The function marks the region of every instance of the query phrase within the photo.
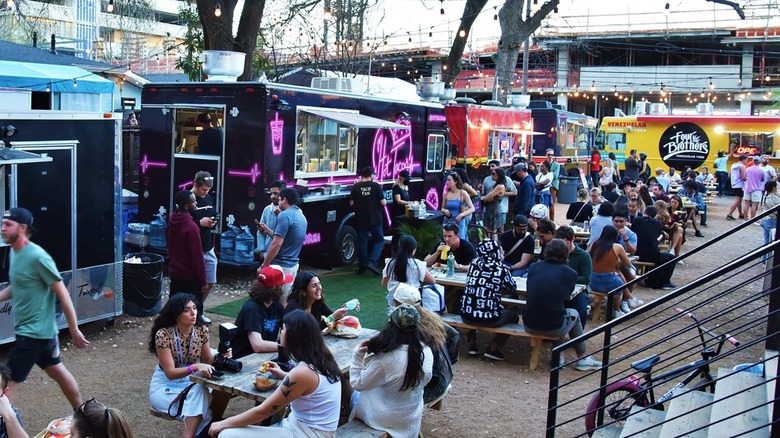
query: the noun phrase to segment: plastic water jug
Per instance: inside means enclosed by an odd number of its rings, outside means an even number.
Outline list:
[[[455,259],[454,254],[450,252],[447,259],[447,269],[446,276],[449,277],[453,277],[455,272]]]
[[[166,221],[165,216],[166,210],[162,205],[159,209],[159,213],[154,215],[156,218],[150,224],[150,246],[154,247],[163,248],[167,247],[166,228]]]
[[[220,259],[227,261],[235,261],[236,236],[241,232],[235,227],[228,225],[228,230],[220,234]]]
[[[241,228],[242,232],[235,237],[235,262],[239,263],[248,264],[254,262],[254,255],[255,239],[251,234],[247,226],[242,226]]]

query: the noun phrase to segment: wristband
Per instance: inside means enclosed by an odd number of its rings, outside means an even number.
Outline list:
[[[195,373],[193,372],[195,371],[193,365],[188,365],[187,369],[188,373],[189,374]]]

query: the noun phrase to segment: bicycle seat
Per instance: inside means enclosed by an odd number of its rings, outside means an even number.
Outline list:
[[[647,358],[637,361],[631,363],[631,367],[638,371],[643,373],[647,373],[651,371],[652,367],[660,361],[660,355],[656,354]]]

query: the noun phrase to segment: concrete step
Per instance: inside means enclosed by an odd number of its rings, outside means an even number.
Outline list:
[[[660,435],[661,427],[665,417],[665,412],[659,410],[642,408],[633,406],[620,435],[621,438],[627,437],[638,438],[658,438]]]
[[[621,433],[621,428],[616,426],[606,426],[596,430],[593,434],[591,438],[619,438]]]
[[[770,350],[766,350],[764,355],[766,360],[764,364],[765,376],[767,383],[766,389],[767,391],[767,402],[773,401],[775,392],[779,355],[777,351]],[[768,418],[772,418],[773,403],[769,403],[767,406],[767,410]]]
[[[675,398],[669,403],[666,415],[666,420],[661,430],[660,437],[675,437],[683,435],[690,438],[707,438],[709,429],[705,428],[689,434],[688,431],[694,430],[709,424],[712,406],[702,407],[713,401],[714,395],[710,393],[699,391],[688,391]]]
[[[715,394],[715,403],[712,407],[711,418],[711,423],[722,421],[712,426],[709,431],[709,436],[713,438],[728,438],[763,425],[765,427],[741,436],[750,438],[769,437],[770,433],[768,411],[764,405],[767,399],[766,385],[761,385],[748,390],[746,388],[759,384],[765,381],[761,376],[746,372],[736,372],[727,368],[719,368]],[[743,411],[748,411],[739,415],[735,414]]]

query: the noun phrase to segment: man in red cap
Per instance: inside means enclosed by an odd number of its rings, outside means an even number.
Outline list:
[[[278,348],[277,342],[284,312],[284,308],[280,302],[283,291],[282,286],[293,282],[293,276],[285,273],[280,265],[270,265],[261,268],[258,272],[258,281],[249,292],[250,299],[244,304],[240,310],[235,323],[238,330],[232,342],[234,358],[239,358],[255,352],[276,352]]]
[[[76,380],[61,362],[59,348],[57,323],[55,318],[56,300],[60,300],[62,311],[66,318],[73,343],[79,348],[85,348],[89,343],[78,327],[76,314],[70,295],[51,256],[42,248],[28,239],[32,231],[33,217],[29,210],[22,208],[11,208],[3,214],[0,232],[5,243],[11,246],[9,277],[9,286],[0,291],[0,301],[12,299],[16,341],[7,361],[12,372],[7,394],[10,401],[14,402],[18,385],[26,380],[33,365],[37,365],[57,383],[74,410],[81,405],[82,401]]]

